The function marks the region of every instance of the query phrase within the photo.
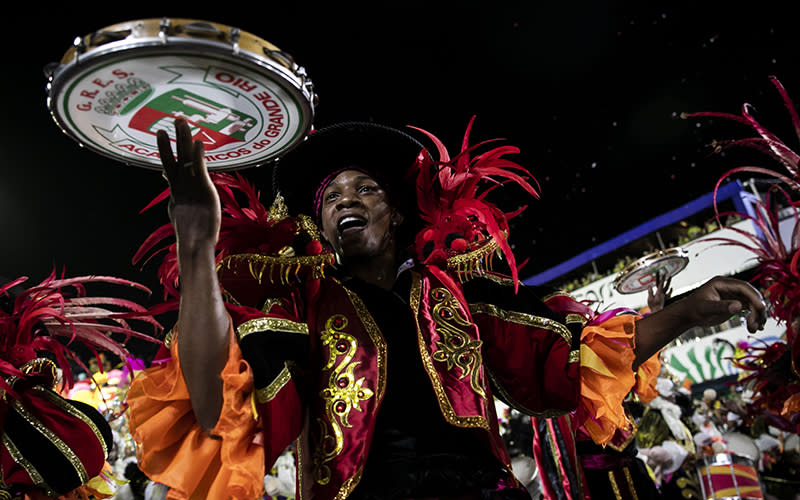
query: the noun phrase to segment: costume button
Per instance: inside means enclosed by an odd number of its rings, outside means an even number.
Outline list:
[[[336,382],[338,387],[343,388],[347,386],[349,382],[349,381],[348,377],[341,377]]]
[[[345,411],[347,407],[346,403],[340,400],[335,403],[334,408],[337,413],[341,413]]]
[[[343,353],[347,351],[348,347],[348,343],[344,340],[339,340],[336,344],[336,349],[341,353]]]
[[[444,291],[441,289],[436,289],[432,291],[432,296],[435,300],[440,301],[444,299],[446,295]]]

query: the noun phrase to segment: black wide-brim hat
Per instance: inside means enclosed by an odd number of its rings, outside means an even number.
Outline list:
[[[427,150],[421,142],[404,131],[390,126],[369,122],[341,122],[312,131],[300,145],[273,163],[272,181],[274,194],[281,194],[290,213],[308,215],[317,220],[319,215],[315,206],[315,197],[321,184],[336,173],[352,167],[363,171],[375,179],[388,194],[391,203],[407,218],[416,213],[415,184],[415,164],[420,154],[428,155]]]

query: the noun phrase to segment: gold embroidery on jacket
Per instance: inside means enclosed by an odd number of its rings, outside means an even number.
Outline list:
[[[435,302],[432,312],[432,316],[436,325],[436,330],[443,340],[435,342],[438,349],[432,356],[435,361],[446,363],[447,369],[451,370],[455,367],[459,368],[461,373],[459,379],[469,376],[471,388],[482,397],[486,399],[486,395],[480,383],[480,371],[482,364],[482,356],[480,350],[483,341],[470,338],[463,328],[472,326],[471,322],[461,313],[458,302],[447,289],[440,287],[432,290],[430,294]]]
[[[327,464],[342,452],[344,443],[342,427],[352,427],[348,420],[351,409],[362,411],[359,403],[373,397],[373,391],[363,386],[365,376],[356,380],[354,371],[361,361],[353,361],[357,348],[357,342],[354,336],[345,332],[348,322],[345,316],[337,314],[328,318],[321,334],[322,345],[328,347],[328,360],[325,370],[333,369],[330,375],[328,386],[319,393],[325,402],[325,412],[331,425],[327,425],[323,419],[317,418],[320,435],[320,439],[312,460],[316,482],[321,485],[329,484],[331,472]]]
[[[443,415],[448,422],[455,426],[472,428],[476,427],[491,430],[487,419],[482,416],[460,416],[455,412],[442,384],[437,371],[433,365],[419,321],[419,310],[422,286],[420,274],[412,271],[412,284],[409,301],[414,313],[415,325],[417,330],[418,344],[422,361],[431,381],[438,402]]]

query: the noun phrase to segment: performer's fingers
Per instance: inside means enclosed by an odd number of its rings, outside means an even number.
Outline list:
[[[757,289],[750,284],[741,280],[729,279],[721,279],[714,285],[721,297],[740,300],[742,304],[742,309],[750,312],[747,315],[747,323],[749,331],[754,332],[763,328],[766,322],[767,316],[767,307],[761,294]]]
[[[192,143],[191,131],[188,124],[184,118],[176,118],[174,123],[176,135],[177,158],[179,163],[183,163],[191,161]]]
[[[191,170],[192,175],[203,175],[206,168],[204,157],[204,146],[203,142],[199,140],[196,140],[192,143]]]
[[[157,133],[157,143],[161,162],[164,169],[164,174],[168,181],[170,178],[174,178],[175,170],[177,163],[174,158],[170,139],[166,131],[160,129]]]

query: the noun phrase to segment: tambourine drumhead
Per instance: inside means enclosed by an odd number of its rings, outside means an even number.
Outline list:
[[[660,250],[647,255],[625,267],[613,282],[614,287],[620,294],[630,294],[643,291],[655,285],[656,277],[659,273],[667,277],[671,277],[683,270],[689,262],[688,252],[681,248],[671,248],[673,249]]]
[[[301,142],[311,128],[316,97],[311,81],[290,57],[268,42],[236,28],[215,23],[186,19],[149,19],[117,24],[77,39],[59,63],[48,66],[48,107],[54,119],[64,132],[84,147],[129,165],[161,170],[155,133],[162,128],[174,137],[174,117],[184,117],[190,125],[194,139],[204,141],[208,170],[234,170],[262,164],[282,155]]]

